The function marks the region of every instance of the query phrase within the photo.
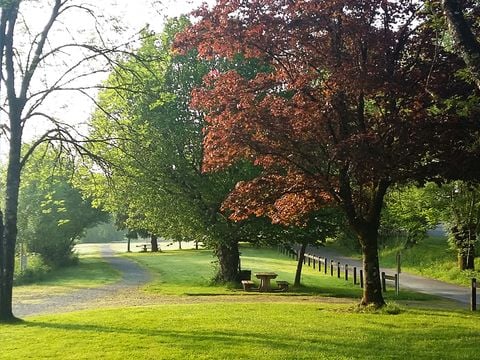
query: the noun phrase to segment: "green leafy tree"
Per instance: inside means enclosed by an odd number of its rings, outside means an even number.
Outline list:
[[[82,197],[80,191],[72,186],[72,178],[73,168],[71,163],[61,161],[52,149],[47,149],[44,153],[38,152],[24,170],[24,176],[20,193],[18,214],[19,242],[27,245],[28,251],[40,254],[49,265],[55,267],[69,265],[75,261],[74,244],[83,236],[86,229],[106,220],[109,216],[100,210],[93,208],[90,201]]]
[[[226,219],[221,210],[222,200],[240,178],[249,176],[254,168],[245,163],[220,173],[206,174],[202,172],[203,116],[189,107],[191,90],[201,83],[203,76],[215,66],[231,66],[227,64],[197,61],[195,50],[185,55],[173,55],[171,48],[174,35],[188,24],[186,18],[169,21],[163,33],[156,35],[145,30],[143,43],[136,56],[128,59],[108,79],[106,87],[112,89],[101,92],[98,101],[102,110],[95,113],[92,119],[92,138],[111,138],[111,143],[96,144],[93,150],[112,165],[104,172],[91,174],[89,183],[83,185],[85,190],[96,197],[96,202],[101,204],[110,211],[125,214],[125,226],[130,229],[143,229],[152,234],[173,240],[186,239],[200,239],[213,250],[218,260],[218,271],[216,277],[217,281],[232,281],[237,279],[239,264],[238,242],[245,239],[246,224],[236,224]],[[238,66],[246,72],[255,72],[255,61],[244,63],[238,62]],[[138,56],[149,61],[145,62],[136,61]]]
[[[385,206],[382,213],[382,221],[380,231],[380,235],[385,238],[386,243],[394,234],[398,234],[403,239],[403,248],[410,248],[426,238],[428,230],[434,228],[440,221],[440,209],[432,203],[434,196],[431,188],[435,184],[430,184],[428,188],[420,188],[413,186],[396,187],[389,192],[386,197]]]

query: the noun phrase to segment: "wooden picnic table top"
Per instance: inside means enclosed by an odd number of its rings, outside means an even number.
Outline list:
[[[255,272],[255,276],[258,278],[259,277],[274,277],[278,276],[278,274],[273,272],[258,272],[256,274]]]

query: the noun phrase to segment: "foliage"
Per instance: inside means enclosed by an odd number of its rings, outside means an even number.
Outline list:
[[[200,85],[203,77],[214,66],[234,66],[244,73],[256,71],[256,61],[244,61],[240,58],[232,64],[196,60],[196,50],[182,55],[174,55],[170,47],[175,34],[186,27],[187,21],[182,18],[168,22],[162,34],[147,33],[138,54],[143,58],[151,59],[148,63],[138,61],[136,56],[128,59],[111,74],[107,82],[107,89],[99,94],[99,101],[102,110],[95,113],[91,121],[92,128],[91,137],[95,139],[110,138],[112,142],[95,144],[91,150],[108,160],[111,166],[105,173],[93,173],[93,180],[81,186],[95,196],[96,202],[124,218],[125,227],[134,230],[141,230],[173,240],[199,240],[213,248],[219,260],[220,280],[234,280],[238,267],[238,255],[235,255],[238,241],[251,239],[254,231],[247,231],[248,224],[234,224],[227,220],[220,210],[221,202],[239,179],[250,176],[255,171],[251,165],[244,163],[215,174],[202,174],[203,117],[197,112],[190,109],[190,94],[193,88]],[[231,262],[225,258],[232,252]],[[230,274],[224,273],[229,266]],[[221,263],[225,259],[229,264]]]
[[[62,158],[57,156],[54,150],[45,147],[45,152],[36,154],[24,169],[23,180],[20,192],[18,213],[19,243],[26,245],[29,252],[40,254],[47,264],[54,266],[63,266],[71,264],[76,258],[73,249],[75,242],[80,239],[86,229],[106,219],[107,215],[100,210],[92,208],[90,201],[83,198],[80,192],[71,185],[71,178],[73,169],[71,163],[62,163]]]
[[[437,205],[433,203],[435,196],[435,184],[430,184],[426,187],[422,188],[411,186],[398,187],[391,190],[386,197],[386,201],[382,216],[381,232],[382,238],[394,238],[397,233],[405,239],[403,245],[405,249],[416,245],[427,237],[427,231],[435,227],[440,221],[440,215],[441,209]]]
[[[31,283],[38,282],[46,278],[52,269],[43,260],[41,256],[32,254],[27,258],[27,267],[23,272],[20,266],[19,259],[17,259],[18,266],[16,266],[15,271],[15,276],[14,278],[15,286]]]
[[[439,48],[421,3],[406,1],[389,2],[344,0],[324,2],[296,1],[258,1],[246,3],[224,0],[212,8],[202,7],[195,14],[201,19],[177,39],[177,46],[184,51],[196,46],[202,58],[231,58],[239,53],[263,63],[268,70],[248,79],[235,70],[210,72],[202,87],[194,92],[192,104],[206,115],[204,170],[215,171],[226,168],[243,159],[251,160],[263,170],[260,176],[237,184],[222,206],[233,211],[231,218],[238,220],[257,214],[268,215],[275,222],[298,222],[307,214],[334,201],[341,206],[363,249],[367,282],[362,303],[382,304],[377,254],[377,237],[384,195],[390,185],[438,177],[479,178],[477,141],[480,125],[472,114],[464,118],[438,100],[456,95],[466,98],[475,88],[453,76],[459,68],[458,57]],[[436,105],[436,113],[429,111]]]
[[[97,16],[93,6],[82,1],[68,0],[36,1],[7,0],[0,3],[0,127],[2,136],[8,139],[8,157],[6,169],[6,180],[4,205],[0,211],[0,321],[11,321],[15,319],[12,309],[13,285],[17,234],[18,200],[22,169],[37,147],[43,143],[49,142],[60,143],[62,149],[74,151],[84,156],[92,156],[85,147],[85,139],[80,140],[80,134],[68,121],[71,117],[71,113],[64,119],[58,119],[58,110],[72,103],[73,94],[91,98],[90,91],[96,86],[91,83],[98,75],[116,63],[118,54],[127,52],[126,44],[112,44],[106,36],[105,25],[108,21],[102,16]],[[40,135],[27,151],[23,145],[24,131],[44,129],[44,133]],[[68,14],[82,18],[82,21],[67,21]],[[61,93],[69,95],[62,99]]]
[[[480,21],[478,21],[480,12],[480,5],[478,1],[441,0],[441,8],[445,21],[448,26],[448,31],[451,36],[454,50],[460,54],[466,65],[469,79],[476,84],[477,88],[480,89]],[[434,6],[440,7],[437,2],[433,2]]]
[[[99,224],[86,230],[85,234],[80,240],[80,242],[85,243],[101,243],[124,240],[126,236],[125,232],[118,230],[114,224],[110,221]]]

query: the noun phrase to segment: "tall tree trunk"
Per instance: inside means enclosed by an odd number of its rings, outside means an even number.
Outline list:
[[[217,273],[215,277],[215,281],[220,283],[225,282],[234,282],[238,280],[240,259],[240,255],[238,245],[238,241],[234,240],[228,243],[222,242],[217,245],[215,250],[215,254],[218,259],[218,269]]]
[[[153,252],[157,252],[159,251],[158,242],[158,237],[156,235],[152,234],[151,235],[151,251]]]
[[[15,253],[15,249],[17,233],[17,218],[18,198],[20,182],[20,175],[21,167],[20,163],[21,155],[21,147],[22,129],[20,123],[20,115],[18,109],[10,109],[11,114],[10,123],[11,127],[9,157],[7,171],[5,198],[5,207],[3,235],[1,239],[2,245],[2,267],[0,283],[0,321],[10,321],[15,319],[12,309],[13,279],[14,273]]]
[[[300,286],[301,282],[301,276],[303,264],[305,256],[305,253],[307,245],[306,243],[302,243],[298,254],[298,258],[296,271],[294,283],[294,286]]]
[[[382,292],[378,251],[378,229],[373,225],[366,225],[366,229],[360,233],[359,240],[361,245],[363,257],[363,268],[365,276],[365,279],[361,304],[364,305],[368,305],[372,304],[377,307],[382,307],[385,303]]]

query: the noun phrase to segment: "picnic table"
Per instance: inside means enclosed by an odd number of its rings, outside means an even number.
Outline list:
[[[135,245],[137,246],[135,247],[139,247],[143,249],[140,251],[145,252],[147,252],[147,249],[151,247],[151,244],[146,243],[142,244]]]
[[[275,278],[279,275],[273,272],[258,272],[260,273],[255,273],[255,275],[260,281],[259,291],[262,292],[266,292],[271,291],[270,280]]]

